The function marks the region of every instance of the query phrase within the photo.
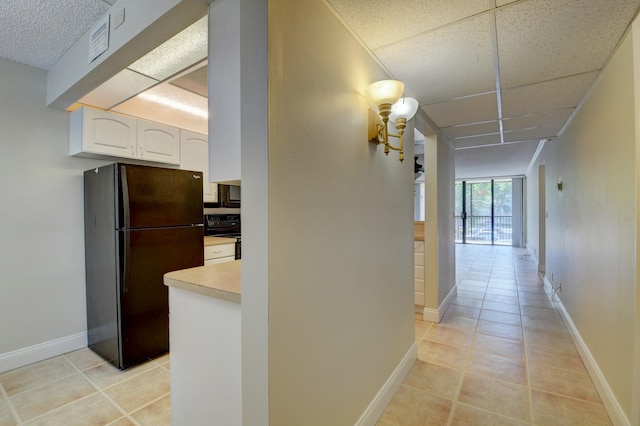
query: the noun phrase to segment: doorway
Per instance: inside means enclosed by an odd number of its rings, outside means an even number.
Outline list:
[[[512,245],[513,221],[513,188],[511,179],[490,179],[492,180],[460,181],[455,183],[455,243],[468,244]]]

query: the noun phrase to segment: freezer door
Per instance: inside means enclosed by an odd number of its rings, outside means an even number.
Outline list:
[[[172,228],[118,231],[121,258],[120,263],[122,267],[120,283],[121,358],[118,367],[123,368],[160,353],[166,352],[169,348],[168,288],[163,284],[163,276],[166,272],[204,265],[204,253],[202,229],[195,227]]]
[[[118,229],[136,229],[186,225],[203,223],[203,205],[202,172],[124,164],[118,164],[119,186],[119,198]]]

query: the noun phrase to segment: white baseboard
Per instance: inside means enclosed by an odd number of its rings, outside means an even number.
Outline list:
[[[554,301],[558,307],[563,318],[569,329],[573,341],[593,381],[597,391],[609,416],[614,425],[627,426],[631,426],[630,422],[616,398],[605,377],[580,334],[570,316],[559,297],[555,296]],[[546,277],[544,278],[545,290],[552,298],[554,291],[551,283]]]
[[[444,314],[454,298],[456,297],[457,293],[457,284],[455,284],[450,291],[441,304],[439,305],[438,309],[424,308],[423,313],[423,317],[424,321],[439,323],[444,315]]]
[[[417,346],[414,342],[393,372],[379,391],[354,426],[371,426],[375,425],[389,403],[399,388],[402,382],[410,370],[417,358]]]
[[[0,373],[40,361],[82,348],[87,346],[87,332],[82,332],[76,334],[35,345],[3,354],[0,354]]]

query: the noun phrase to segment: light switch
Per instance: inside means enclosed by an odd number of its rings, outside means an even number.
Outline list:
[[[122,9],[115,13],[113,20],[113,28],[114,30],[124,23],[125,19],[125,8],[122,8]]]

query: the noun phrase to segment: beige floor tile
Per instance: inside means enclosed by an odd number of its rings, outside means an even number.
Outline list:
[[[561,353],[549,351],[549,349],[543,345],[528,343],[526,347],[529,365],[536,366],[542,368],[560,368],[585,373],[587,373],[586,368],[575,347],[572,352],[565,352]]]
[[[521,327],[508,324],[505,324],[482,320],[479,320],[476,330],[477,333],[521,341],[523,340],[522,331]]]
[[[25,426],[74,426],[105,425],[114,421],[122,416],[122,412],[115,407],[102,393],[96,393],[87,397],[30,421],[25,423]]]
[[[463,369],[465,366],[469,350],[467,349],[426,340],[424,340],[418,344],[418,360],[433,363],[440,365]]]
[[[498,302],[503,303],[518,304],[518,298],[515,296],[508,296],[490,293],[486,295],[484,300],[487,301]]]
[[[431,324],[426,322],[420,321],[415,321],[415,328],[416,340],[419,341],[424,337],[431,327]]]
[[[71,402],[97,392],[95,387],[81,375],[78,373],[74,375],[10,397],[10,399],[18,415],[22,421],[27,421],[34,418],[59,408]]]
[[[542,345],[546,347],[548,351],[558,353],[575,353],[575,347],[569,333],[552,331],[540,330],[527,328],[523,328],[525,342],[538,345]]]
[[[529,421],[530,413],[528,388],[511,384],[498,380],[465,372],[459,396],[459,401],[485,410],[519,420],[525,421]]]
[[[24,391],[73,375],[77,374],[77,370],[62,356],[59,356],[16,369],[0,374],[0,383],[6,391],[7,395],[11,396]]]
[[[595,426],[610,425],[611,422],[602,404],[597,404],[586,402],[533,390],[532,391],[533,419],[535,424],[548,426],[583,425],[591,425]]]
[[[417,360],[403,382],[404,384],[430,393],[448,399],[455,399],[458,391],[462,374],[461,370],[455,369]]]
[[[531,383],[531,387],[543,391],[600,404],[602,403],[594,385],[589,375],[585,373],[549,367],[544,368],[534,365],[530,365],[529,370]]]
[[[519,359],[524,359],[524,344],[519,341],[481,334],[476,334],[473,341],[472,348],[476,350],[501,356],[521,360]]]
[[[465,297],[463,296],[457,296],[457,297],[453,299],[451,303],[456,305],[472,307],[473,308],[481,308],[482,306],[482,301],[478,299]]]
[[[165,369],[159,367],[155,367],[138,375],[105,390],[106,394],[125,410],[125,412],[129,413],[169,393],[170,389],[170,385],[169,372]]]
[[[526,361],[503,357],[487,353],[474,351],[472,350],[468,359],[467,366],[467,370],[472,372],[478,374],[516,384],[524,386],[528,386]]]
[[[522,317],[522,322],[523,326],[532,329],[544,330],[549,331],[566,332],[568,331],[564,322],[562,319],[556,317],[542,318],[534,318],[524,315]]]
[[[106,426],[137,426],[133,421],[126,417],[123,417],[112,423],[110,423]]]
[[[487,294],[502,295],[504,296],[517,297],[519,291],[515,290],[508,289],[494,288],[491,287],[487,289]]]
[[[152,358],[153,361],[159,364],[163,364],[169,362],[170,360],[170,355],[167,351],[166,353],[156,356]]]
[[[482,310],[479,319],[482,320],[497,322],[507,324],[521,326],[521,318],[519,314],[508,313],[488,310]]]
[[[168,395],[132,413],[131,415],[141,426],[171,426],[171,403],[170,396]]]
[[[81,371],[98,366],[107,362],[100,356],[87,347],[82,349],[65,354],[64,357],[72,364]]]
[[[4,399],[3,400],[0,395],[0,426],[13,426],[18,425],[17,421],[14,416],[10,407],[8,400]]]
[[[427,425],[434,426],[447,425],[453,402],[449,400],[435,396],[410,386],[401,385],[381,417],[378,424],[387,426],[423,426]]]
[[[472,342],[474,333],[443,326],[433,326],[426,335],[424,339],[428,340],[451,345],[465,347],[469,347]]]
[[[454,315],[468,318],[477,319],[480,313],[480,308],[476,308],[465,306],[457,305],[452,303],[448,308],[446,312],[451,315]]]
[[[525,426],[529,423],[522,422],[492,413],[470,406],[464,404],[456,403],[453,410],[452,419],[450,425],[453,426]]]
[[[541,308],[530,306],[522,306],[521,312],[523,316],[526,316],[530,318],[547,319],[555,319],[562,320],[558,312],[554,309]]]
[[[460,287],[458,287],[457,294],[460,296],[467,298],[472,298],[480,300],[484,300],[485,294],[484,290],[478,291],[468,290],[464,290]]]
[[[471,332],[475,332],[478,321],[477,319],[458,316],[452,314],[446,313],[443,317],[441,321],[438,325],[448,327],[455,328],[461,330]]]
[[[488,310],[501,312],[505,312],[515,314],[520,314],[520,309],[519,305],[515,304],[510,304],[498,302],[487,301],[485,300],[482,307],[483,310]]]
[[[102,389],[105,389],[130,378],[131,378],[148,370],[156,366],[151,362],[148,362],[125,369],[127,370],[120,370],[109,363],[105,363],[93,368],[84,371],[84,374],[97,386]]]

